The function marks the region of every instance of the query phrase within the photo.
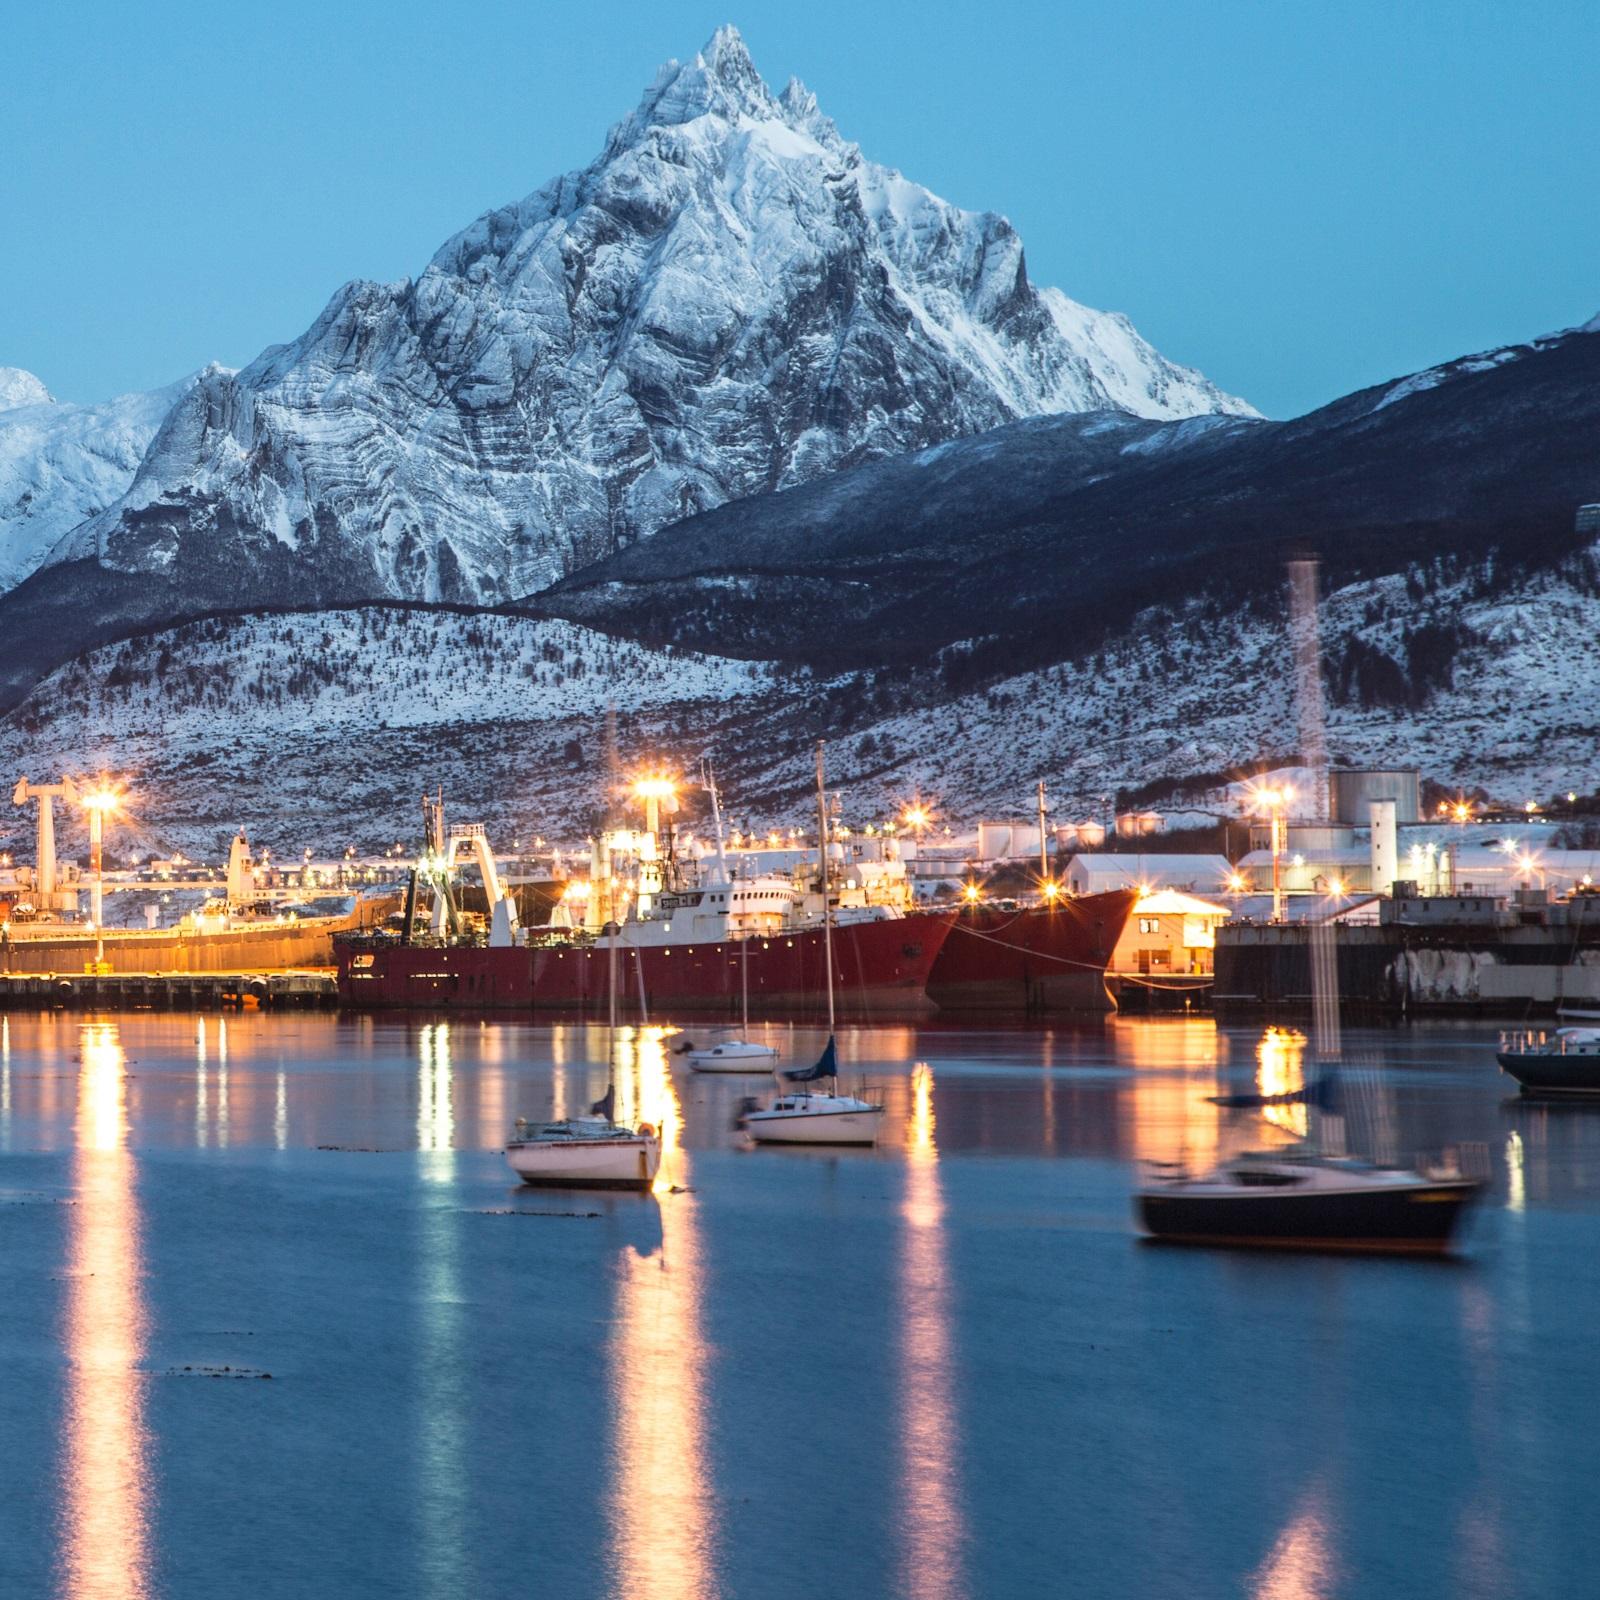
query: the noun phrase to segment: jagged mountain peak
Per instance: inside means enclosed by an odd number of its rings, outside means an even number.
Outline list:
[[[41,380],[25,369],[9,366],[0,366],[0,411],[53,403],[54,398]]]
[[[1088,310],[1029,281],[1021,240],[1003,216],[960,209],[847,144],[798,80],[773,94],[735,29],[723,28],[687,63],[668,63],[591,163],[479,218],[443,245],[416,280],[346,283],[300,338],[268,349],[238,374],[208,373],[156,439],[122,503],[77,530],[58,556],[95,556],[114,569],[172,578],[223,562],[274,596],[280,584],[327,597],[499,602],[520,597],[683,518],[730,500],[811,480],[842,466],[928,447],[1030,415],[1110,409],[1163,419],[1251,409],[1153,350],[1122,317]]]

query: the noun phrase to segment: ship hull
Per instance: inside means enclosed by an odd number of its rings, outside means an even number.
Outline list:
[[[356,1008],[550,1010],[602,1013],[608,1009],[613,956],[604,946],[553,942],[528,948],[418,947],[340,948],[338,968],[340,1002]],[[651,1011],[737,1017],[741,1006],[742,968],[746,968],[751,1011],[821,1014],[827,1004],[824,933],[816,929],[749,940],[747,953],[736,940],[689,946],[618,948],[614,960],[618,1003],[626,1015],[644,1003]],[[833,930],[836,1009],[843,1015],[902,1014],[932,1009],[927,993],[928,977],[951,928],[950,915],[923,913],[903,918],[841,925]]]
[[[1105,972],[1138,894],[1136,890],[1110,892],[1017,911],[982,906],[961,910],[929,977],[929,997],[943,1010],[1002,1010],[1022,1013],[1061,1010],[1110,1011],[1115,1006],[1105,984]]]
[[[586,1141],[535,1141],[511,1144],[506,1150],[507,1162],[523,1184],[540,1187],[649,1190],[656,1176],[660,1161],[660,1140],[641,1138]]]
[[[1600,1054],[1564,1055],[1556,1053],[1522,1052],[1501,1052],[1496,1055],[1500,1067],[1518,1082],[1522,1093],[1529,1096],[1567,1096],[1600,1098]]]
[[[1444,1181],[1434,1184],[1333,1193],[1317,1190],[1288,1195],[1277,1192],[1212,1195],[1144,1192],[1138,1199],[1138,1218],[1148,1235],[1164,1242],[1262,1248],[1434,1254],[1448,1250],[1460,1219],[1478,1192],[1477,1183]]]

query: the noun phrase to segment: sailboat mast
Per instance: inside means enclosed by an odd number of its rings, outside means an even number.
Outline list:
[[[704,765],[703,780],[704,786],[709,794],[712,807],[719,870],[724,881],[732,881],[725,852],[725,844],[719,797],[712,768],[708,762]]]
[[[835,1026],[835,1011],[828,860],[828,828],[824,773],[824,741],[818,739],[816,747],[816,771],[819,837],[819,869],[823,909],[827,999],[829,1032],[831,1037]]]
[[[1046,793],[1044,779],[1039,779],[1037,789],[1037,796],[1041,884],[1048,882],[1049,877],[1048,856],[1046,829]]]

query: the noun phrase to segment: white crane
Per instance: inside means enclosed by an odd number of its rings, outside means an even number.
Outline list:
[[[34,784],[25,776],[20,779],[13,792],[13,805],[21,806],[36,801],[38,805],[36,848],[36,895],[40,910],[52,909],[57,877],[53,802],[58,798],[74,805],[80,801],[79,789],[72,779],[64,776],[57,784]]]

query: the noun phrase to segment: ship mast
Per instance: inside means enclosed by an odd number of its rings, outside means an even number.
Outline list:
[[[1048,853],[1046,835],[1046,792],[1044,779],[1038,780],[1037,791],[1041,888],[1049,879]]]
[[[828,830],[827,809],[824,782],[824,741],[818,740],[816,746],[816,774],[819,834],[819,867],[823,913],[829,1035],[831,1040],[835,1025],[835,1012],[828,863]]]

